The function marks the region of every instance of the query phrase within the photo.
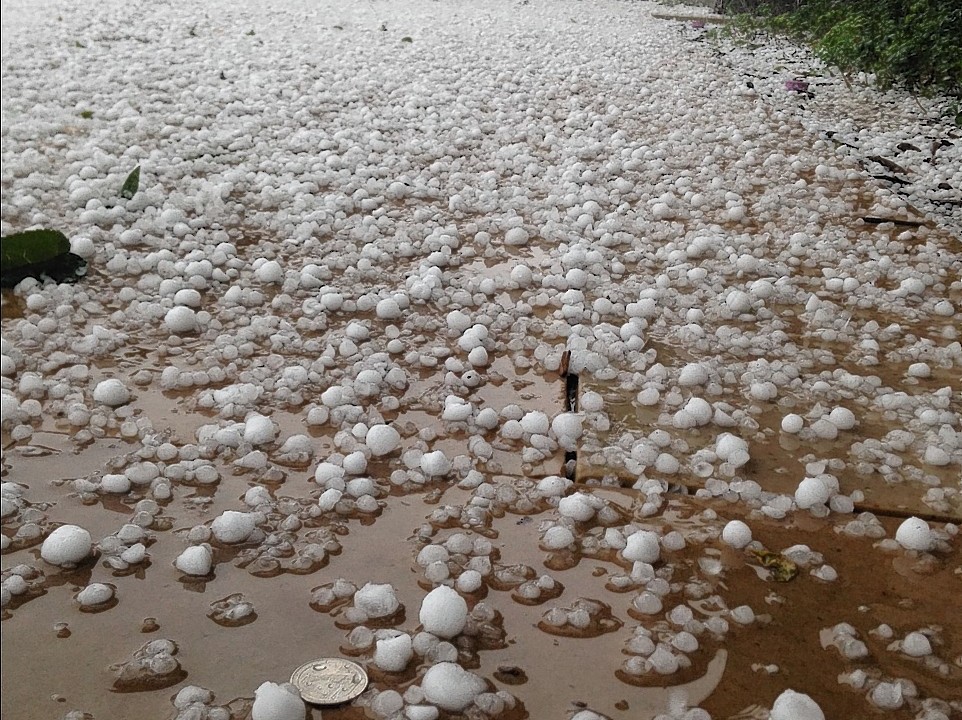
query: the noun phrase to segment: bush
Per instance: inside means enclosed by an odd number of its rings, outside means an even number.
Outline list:
[[[822,59],[846,72],[861,71],[873,73],[879,86],[885,89],[899,83],[910,90],[923,93],[942,92],[956,99],[962,98],[962,4],[945,0],[804,0],[786,12],[784,0],[780,3],[755,2],[751,8],[754,14],[767,17],[766,24],[773,29],[787,33],[810,44]]]

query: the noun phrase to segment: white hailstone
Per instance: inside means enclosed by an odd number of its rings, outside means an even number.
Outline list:
[[[791,413],[782,418],[781,427],[782,431],[789,434],[796,434],[800,432],[804,426],[804,419],[799,415]]]
[[[446,322],[449,328],[459,333],[462,333],[472,325],[472,321],[469,315],[459,310],[453,310],[446,315]]]
[[[595,508],[590,496],[585,493],[577,492],[560,500],[558,508],[561,515],[572,519],[578,522],[584,522],[590,520],[595,515]]]
[[[844,430],[852,429],[856,423],[856,418],[853,412],[845,407],[836,407],[829,413],[828,420],[839,429]]]
[[[722,532],[722,540],[727,544],[735,548],[740,549],[746,547],[752,540],[752,532],[749,526],[741,520],[732,520],[727,523]]]
[[[251,720],[304,720],[307,716],[307,708],[300,695],[299,691],[289,683],[279,684],[268,681],[260,685],[255,691],[255,697],[251,712]]]
[[[95,402],[111,407],[115,407],[123,405],[129,402],[131,397],[130,391],[120,379],[108,379],[98,383],[93,392],[93,398]]]
[[[736,436],[730,433],[723,433],[717,437],[715,451],[716,455],[724,461],[736,468],[741,467],[747,463],[750,459],[748,443],[743,439]]]
[[[661,549],[657,533],[651,531],[641,530],[630,534],[626,539],[626,546],[621,552],[625,559],[632,562],[654,563],[659,560]]]
[[[732,619],[739,623],[744,625],[751,624],[755,619],[755,614],[751,607],[747,605],[741,605],[731,610],[730,612]]]
[[[267,444],[274,441],[276,434],[272,420],[264,415],[254,413],[245,421],[243,437],[244,441],[254,446]]]
[[[242,542],[248,538],[256,527],[255,517],[250,513],[234,511],[226,511],[212,521],[211,528],[214,537],[220,542],[230,544]]]
[[[404,699],[402,695],[395,690],[386,690],[378,693],[371,702],[371,709],[377,717],[381,718],[400,717],[397,715],[404,707]]]
[[[533,411],[526,414],[521,418],[520,423],[525,433],[546,435],[549,429],[550,423],[548,416],[544,413],[540,411]]]
[[[487,350],[483,346],[479,346],[472,349],[468,354],[468,361],[475,367],[485,367],[489,362],[489,358]]]
[[[795,493],[795,501],[797,506],[802,509],[807,509],[827,503],[833,490],[819,478],[815,477],[806,477],[799,484]]]
[[[275,260],[270,260],[260,265],[255,272],[255,276],[259,282],[275,284],[283,282],[284,277],[284,273],[280,263]]]
[[[191,308],[186,306],[179,305],[170,309],[165,315],[164,321],[169,331],[177,335],[191,333],[198,329],[198,323],[195,311]]]
[[[365,440],[365,443],[374,457],[380,457],[392,453],[399,447],[401,440],[400,433],[393,427],[386,425],[373,425],[368,429]]]
[[[929,655],[933,652],[929,638],[925,635],[917,631],[908,633],[901,644],[901,648],[902,652],[912,657],[921,657]]]
[[[900,282],[899,294],[909,294],[916,295],[924,293],[925,289],[925,284],[921,279],[914,277],[906,278]]]
[[[587,391],[582,394],[580,402],[580,408],[586,412],[600,412],[604,406],[604,402],[603,398],[599,393],[591,391]]]
[[[419,618],[424,630],[440,638],[449,639],[455,637],[464,629],[468,616],[468,610],[466,602],[457,591],[445,585],[441,585],[430,592],[424,597],[419,614]]]
[[[340,466],[329,462],[320,462],[314,473],[315,482],[320,485],[326,487],[335,487],[333,486],[343,487],[343,480],[345,473],[344,469]]]
[[[173,299],[175,305],[180,305],[195,308],[200,307],[202,300],[201,294],[196,290],[192,288],[185,288],[176,292]]]
[[[213,555],[211,549],[207,544],[187,547],[175,560],[175,567],[180,571],[188,575],[197,576],[205,576],[210,574],[213,562]]]
[[[476,570],[466,570],[458,576],[455,585],[458,592],[469,593],[475,592],[480,589],[483,583],[483,576]]]
[[[491,430],[496,429],[500,421],[497,411],[492,408],[483,408],[478,414],[475,419],[477,426],[485,430]]]
[[[355,451],[345,456],[342,462],[342,466],[347,474],[355,475],[359,475],[365,472],[367,468],[367,459],[365,455],[362,451]]]
[[[553,526],[546,531],[542,539],[542,543],[544,547],[550,550],[560,550],[569,547],[575,540],[574,534],[567,528],[562,526]]]
[[[378,668],[387,672],[400,672],[404,670],[414,655],[411,636],[403,633],[391,638],[377,640],[373,661]]]
[[[789,689],[781,693],[776,699],[769,716],[770,720],[825,720],[825,715],[816,702],[808,695]]]
[[[109,585],[101,583],[92,583],[86,587],[76,595],[76,599],[81,607],[92,607],[105,604],[114,598],[114,589]]]
[[[397,611],[400,605],[395,593],[395,589],[389,584],[383,584],[367,583],[354,594],[354,606],[371,618],[379,618],[391,616]]]
[[[677,473],[680,468],[680,463],[675,457],[668,453],[660,453],[656,459],[655,464],[655,470],[660,473],[671,475]]]
[[[521,287],[526,287],[530,285],[533,280],[533,273],[528,265],[520,264],[513,267],[510,274],[511,279]]]
[[[145,545],[141,543],[135,543],[122,552],[120,555],[121,560],[131,565],[138,564],[146,559],[147,555]]]
[[[455,422],[465,421],[473,414],[473,408],[471,404],[462,398],[454,395],[445,398],[444,408],[442,412],[442,419],[446,421]]]
[[[955,313],[955,309],[952,303],[947,300],[941,300],[935,305],[934,310],[937,315],[944,317],[952,317]]]
[[[505,235],[505,244],[511,246],[523,246],[527,244],[530,236],[527,231],[520,227],[516,227],[509,229]]]
[[[420,464],[421,471],[426,475],[430,477],[442,477],[448,474],[451,469],[451,462],[441,450],[426,453],[421,457]]]
[[[583,433],[583,428],[582,419],[577,413],[560,413],[552,420],[551,429],[557,438],[560,445],[567,450],[571,450],[575,448],[577,442],[581,437]]]
[[[749,294],[741,290],[736,289],[729,292],[725,299],[727,305],[732,312],[737,313],[746,313],[750,311],[752,307],[752,299]]]
[[[343,496],[343,491],[335,488],[329,488],[322,493],[318,499],[318,505],[322,511],[329,511],[333,509]]]
[[[379,301],[375,308],[375,312],[378,318],[385,320],[395,320],[401,317],[401,310],[397,301],[392,298],[388,298]]]
[[[684,412],[694,421],[695,426],[703,426],[708,424],[711,420],[713,416],[713,409],[709,402],[700,397],[691,397],[684,407]]]
[[[472,704],[477,696],[486,690],[487,686],[483,679],[451,662],[441,662],[428,669],[421,681],[421,687],[426,700],[444,710],[455,712],[460,712]]]
[[[572,481],[560,476],[547,476],[539,481],[536,487],[538,494],[544,497],[560,497],[572,483]]]
[[[902,522],[896,532],[895,539],[902,547],[910,550],[927,551],[931,549],[933,542],[932,532],[927,522],[917,517],[910,517]]]
[[[124,474],[107,474],[102,477],[100,484],[100,488],[103,492],[120,494],[128,492],[131,487],[131,480]]]
[[[872,690],[869,694],[870,701],[879,708],[892,710],[901,708],[904,703],[904,696],[901,684],[897,682],[879,682]]]
[[[57,528],[45,539],[41,547],[41,557],[47,563],[58,566],[75,565],[89,556],[92,549],[92,540],[88,531],[78,526],[68,524]]]
[[[96,246],[91,238],[80,236],[70,238],[70,252],[79,256],[84,259],[89,260],[96,254]]]
[[[683,367],[679,375],[678,383],[682,386],[692,386],[703,385],[709,381],[709,373],[706,367],[699,363],[691,363]]]
[[[920,378],[924,379],[930,377],[931,373],[931,367],[926,363],[921,362],[917,363],[914,363],[909,366],[907,370],[907,374],[909,377]]]
[[[924,455],[924,462],[929,465],[940,467],[948,465],[951,461],[951,455],[942,448],[932,445],[927,445]]]

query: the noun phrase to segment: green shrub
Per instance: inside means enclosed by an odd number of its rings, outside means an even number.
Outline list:
[[[811,45],[820,58],[847,73],[862,71],[874,74],[878,85],[883,89],[899,84],[912,91],[925,94],[940,92],[955,98],[957,106],[962,95],[962,4],[956,0],[802,0],[794,10],[778,13],[781,8],[757,1],[751,8],[755,21],[772,30],[786,33]]]

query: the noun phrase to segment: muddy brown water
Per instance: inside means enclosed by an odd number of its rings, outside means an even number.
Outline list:
[[[604,586],[605,578],[620,570],[616,562],[596,557],[577,557],[569,570],[548,569],[549,555],[538,549],[538,523],[555,512],[530,516],[506,515],[493,519],[494,544],[503,564],[523,563],[560,581],[566,588],[560,597],[543,605],[525,606],[511,600],[507,591],[490,590],[484,599],[501,613],[508,645],[481,653],[478,672],[522,701],[530,718],[563,717],[584,702],[614,718],[649,717],[664,710],[678,691],[719,718],[733,716],[758,703],[771,703],[781,682],[817,696],[828,717],[865,717],[868,710],[863,694],[837,685],[838,673],[858,667],[915,681],[921,695],[957,700],[962,671],[955,660],[962,652],[956,614],[944,599],[957,593],[960,555],[937,554],[934,563],[917,562],[898,552],[878,552],[871,540],[840,535],[829,522],[801,516],[789,522],[751,520],[755,537],[774,550],[805,542],[839,571],[839,581],[826,585],[803,572],[795,581],[783,584],[762,580],[743,555],[713,541],[669,554],[675,580],[697,575],[697,559],[711,547],[727,568],[716,589],[730,608],[747,603],[765,620],[733,628],[721,643],[705,637],[690,669],[673,677],[649,680],[657,685],[644,688],[618,679],[626,632],[607,633],[594,638],[560,637],[536,629],[546,607],[569,605],[580,596],[607,603],[626,630],[638,624],[626,611],[633,593],[613,593]],[[182,583],[166,570],[179,550],[178,543],[162,542],[150,546],[152,568],[146,574],[118,577],[94,561],[75,571],[59,572],[47,566],[46,594],[14,607],[3,622],[4,718],[25,719],[61,716],[67,709],[82,709],[97,718],[171,716],[170,698],[184,683],[213,688],[219,703],[246,696],[265,679],[281,680],[302,662],[319,656],[340,654],[347,636],[332,617],[309,607],[310,589],[339,577],[392,583],[406,611],[400,629],[416,630],[422,570],[413,562],[419,545],[413,538],[437,505],[412,494],[392,503],[370,524],[347,521],[341,552],[314,574],[256,578],[227,561],[218,564],[212,580]],[[123,661],[147,640],[162,637],[176,641],[186,680],[172,688],[140,693],[113,693],[111,665]],[[925,669],[921,663],[889,651],[868,631],[886,622],[900,635],[919,628],[933,628],[936,653],[950,664],[946,677]],[[675,496],[654,525],[664,530],[705,526],[699,513],[713,507],[723,519],[741,515],[739,506]],[[841,622],[853,623],[872,652],[867,660],[847,663],[833,648],[822,649],[818,631]],[[256,621],[236,629],[219,626],[206,617],[210,603],[241,590],[258,612]],[[96,614],[80,612],[71,598],[79,588],[94,580],[117,585],[117,607]],[[94,537],[113,531],[126,517],[106,507],[83,511]],[[598,491],[630,517],[638,503],[632,492]],[[229,496],[242,492],[248,483],[229,481],[215,497],[213,511],[232,506]],[[517,686],[494,679],[499,668],[521,668],[528,681]],[[70,519],[82,508],[63,499],[50,513],[51,520]],[[462,504],[470,495],[453,487],[438,498],[440,504]],[[190,523],[191,507],[167,507],[164,512],[182,518],[177,527]],[[379,673],[377,687],[404,689],[409,680],[394,682],[389,674]],[[324,711],[324,718],[363,718],[363,710]],[[36,548],[16,552],[7,560],[35,563]],[[758,666],[777,665],[779,684],[768,682]],[[59,475],[80,467],[69,454],[59,466]],[[58,464],[44,458],[47,479],[58,476]],[[36,472],[41,463],[17,463],[24,473]],[[305,490],[306,482],[290,482],[282,490]],[[145,618],[156,618],[157,629],[144,633]],[[69,637],[56,637],[61,623],[69,627]],[[904,709],[888,716],[901,719],[914,716]],[[82,460],[95,464],[94,444]],[[882,520],[891,535],[895,523]],[[457,529],[436,531],[440,538]]]

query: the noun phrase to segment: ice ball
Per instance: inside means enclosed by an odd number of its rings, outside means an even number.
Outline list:
[[[94,390],[93,395],[94,401],[100,404],[112,407],[124,405],[130,401],[130,391],[123,382],[117,379],[108,379],[98,383]]]
[[[451,638],[459,634],[464,628],[467,621],[468,612],[467,603],[456,590],[443,585],[436,588],[427,594],[422,602],[419,618],[424,630],[444,639]]]
[[[289,683],[279,684],[268,681],[260,685],[255,691],[255,697],[251,712],[251,720],[304,720],[307,714],[307,710],[298,690]]]
[[[76,595],[76,599],[80,606],[87,608],[105,604],[114,598],[114,589],[109,585],[102,583],[91,583],[82,590]]]
[[[816,702],[808,695],[787,689],[777,697],[770,713],[770,720],[825,720],[825,715]]]
[[[41,547],[41,556],[44,561],[50,564],[60,566],[75,565],[89,556],[92,549],[92,540],[88,531],[81,527],[67,524],[55,529],[44,541]]]
[[[908,633],[902,642],[901,648],[904,653],[912,657],[923,657],[932,653],[932,647],[929,638],[925,635],[917,631]]]
[[[393,427],[386,425],[373,425],[367,432],[365,443],[375,457],[380,457],[389,454],[399,447],[401,439],[399,432]]]
[[[175,560],[175,567],[184,574],[194,576],[205,576],[210,574],[213,563],[213,555],[211,549],[208,545],[204,544],[195,546],[189,547],[182,552]]]
[[[465,670],[455,663],[443,662],[435,665],[428,669],[421,682],[421,687],[426,699],[443,710],[458,712],[468,708],[479,694],[485,691],[486,685],[483,679]]]
[[[378,640],[373,659],[378,668],[387,672],[402,672],[413,657],[412,640],[410,635],[403,633],[395,637]]]
[[[933,541],[931,530],[927,522],[917,517],[910,517],[901,523],[896,532],[895,540],[903,547],[911,550],[926,551],[931,549]]]
[[[164,320],[165,324],[170,332],[178,335],[192,333],[198,329],[198,324],[195,311],[189,307],[185,306],[175,306],[166,313]]]
[[[399,609],[400,603],[397,598],[393,586],[386,584],[367,583],[356,592],[354,598],[354,605],[372,619],[391,616]]]
[[[254,530],[256,525],[254,516],[249,513],[234,511],[225,511],[212,522],[211,529],[214,536],[219,542],[230,544],[242,542],[248,538]]]
[[[658,561],[660,557],[660,545],[658,535],[651,531],[641,530],[629,535],[626,540],[626,545],[622,552],[623,557],[627,560],[633,562],[642,562],[651,564]]]
[[[796,490],[795,495],[795,500],[798,507],[802,509],[806,509],[821,505],[827,502],[831,495],[831,490],[820,478],[807,477],[802,480]]]
[[[726,524],[722,532],[722,541],[735,548],[741,549],[748,545],[752,540],[752,532],[749,526],[741,520],[732,520]]]

